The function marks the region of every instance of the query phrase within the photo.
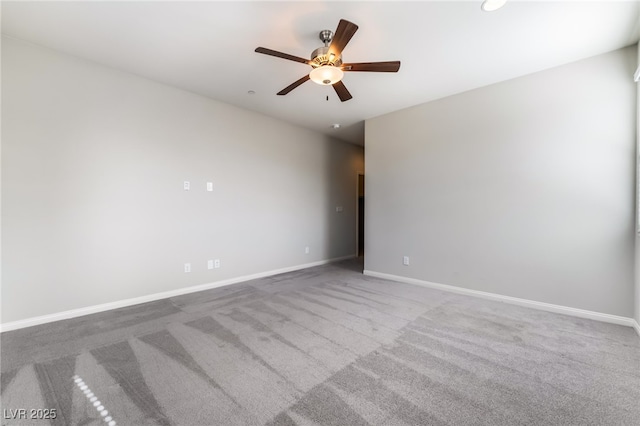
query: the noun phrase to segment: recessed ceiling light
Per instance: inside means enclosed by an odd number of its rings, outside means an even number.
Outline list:
[[[250,95],[254,95],[256,92],[253,90],[249,90],[247,93]]]
[[[487,11],[487,12],[494,11],[504,6],[505,5],[507,0],[484,0],[484,1],[481,6],[482,10]]]
[[[341,127],[342,126],[338,123],[335,123],[330,126],[330,127],[334,129],[337,129]]]

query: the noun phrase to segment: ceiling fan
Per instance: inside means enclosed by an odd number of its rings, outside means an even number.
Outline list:
[[[314,50],[311,54],[310,60],[262,47],[255,48],[255,52],[277,57],[309,65],[313,68],[311,72],[280,91],[276,95],[285,95],[310,79],[320,85],[332,85],[342,102],[349,100],[352,96],[342,81],[344,72],[358,71],[363,72],[397,72],[400,67],[400,61],[353,63],[342,63],[342,51],[358,29],[357,25],[341,18],[335,33],[325,29],[318,34],[324,46]]]

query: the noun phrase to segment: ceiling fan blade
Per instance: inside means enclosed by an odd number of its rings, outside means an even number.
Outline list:
[[[374,72],[397,72],[400,67],[400,61],[389,61],[385,62],[380,62],[358,63],[347,63],[342,65],[341,67],[343,71],[351,71]]]
[[[288,86],[276,94],[279,95],[285,95],[292,91],[292,90],[296,88],[310,79],[309,75],[305,75],[305,76]]]
[[[337,83],[333,84],[333,88],[334,88],[341,101],[344,102],[350,99],[352,99],[352,96],[342,81],[338,81]]]
[[[339,23],[329,47],[329,54],[333,53],[335,56],[339,56],[344,48],[348,43],[358,29],[357,25],[351,22],[341,19]]]
[[[310,61],[306,59],[281,52],[266,48],[262,47],[255,48],[255,52],[260,53],[285,59],[306,64],[310,64]]]

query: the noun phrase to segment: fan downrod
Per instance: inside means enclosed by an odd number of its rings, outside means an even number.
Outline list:
[[[329,45],[333,38],[334,34],[331,30],[323,30],[319,33],[319,37],[322,42],[323,42],[325,47],[329,46]]]

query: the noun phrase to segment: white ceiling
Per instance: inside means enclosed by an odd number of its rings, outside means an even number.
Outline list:
[[[639,37],[639,1],[509,1],[503,9],[489,13],[480,10],[481,0],[472,1],[374,2],[264,2],[260,1],[206,2],[62,2],[2,1],[2,33],[11,36],[271,116],[361,145],[364,140],[363,120],[411,106],[613,50],[635,43]],[[303,57],[322,44],[318,38],[319,30],[334,29],[341,18],[352,21],[361,27],[343,52],[345,62],[401,60],[400,73],[346,73],[343,81],[355,98],[342,104],[332,89],[307,82],[286,96],[276,96],[277,92],[310,71],[307,65],[255,53],[254,48],[261,46]],[[335,130],[330,128],[331,123],[340,123],[342,128]]]

